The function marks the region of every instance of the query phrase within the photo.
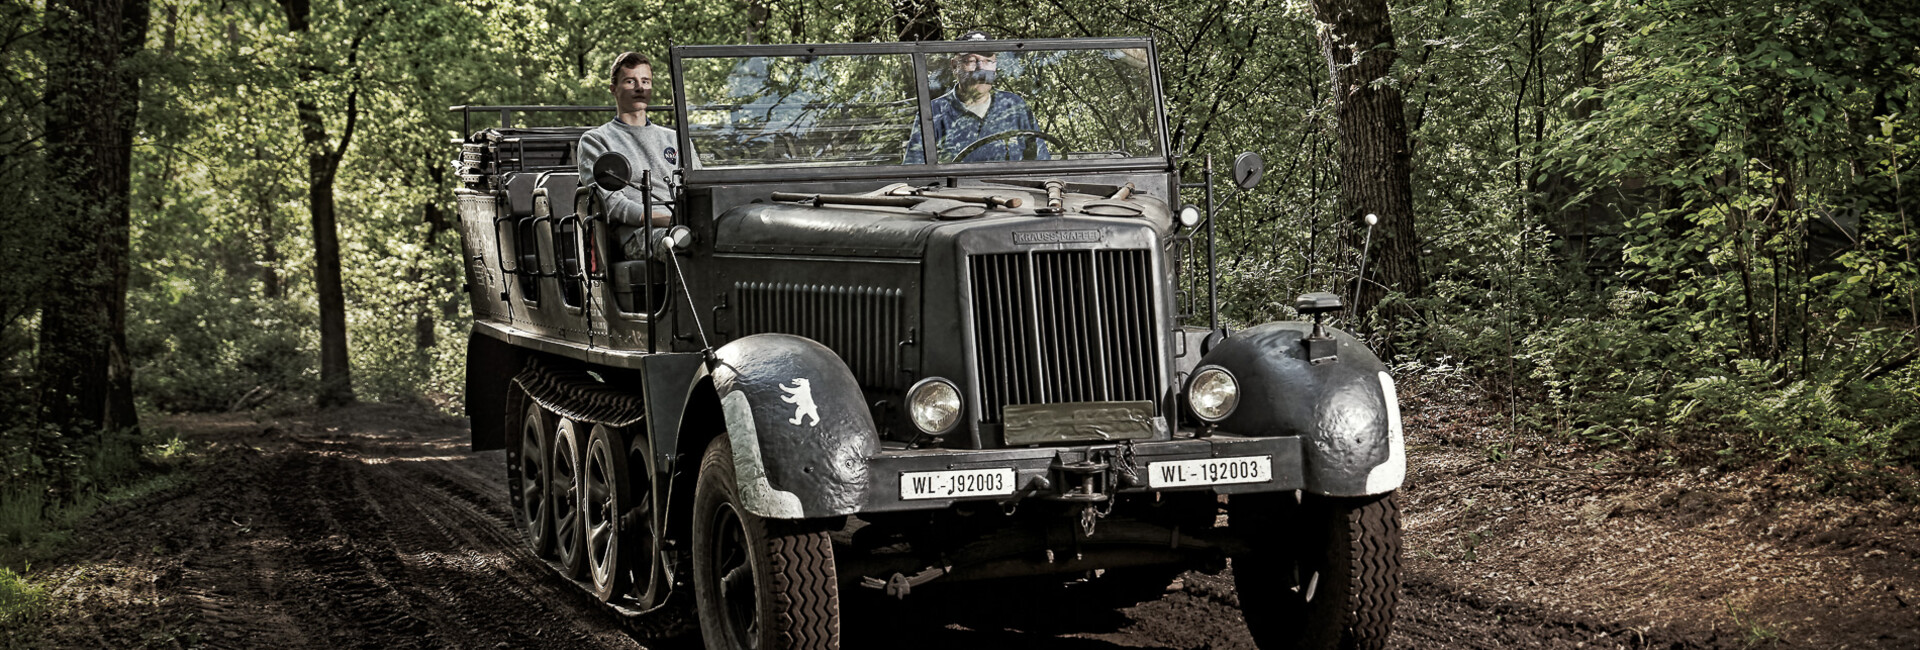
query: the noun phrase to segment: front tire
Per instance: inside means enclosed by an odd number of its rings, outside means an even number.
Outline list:
[[[838,587],[832,544],[827,532],[807,522],[764,519],[746,511],[740,499],[730,441],[723,434],[709,445],[700,467],[693,512],[694,588],[702,635],[709,650],[835,649],[840,645],[840,615]]]
[[[1257,645],[1264,649],[1304,649],[1375,650],[1386,646],[1400,589],[1400,530],[1397,504],[1392,494],[1361,498],[1338,498],[1307,495],[1297,505],[1292,494],[1242,496],[1233,500],[1229,522],[1259,551],[1233,557],[1234,578],[1245,620]]]

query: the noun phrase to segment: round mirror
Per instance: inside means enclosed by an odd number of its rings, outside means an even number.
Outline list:
[[[605,191],[616,192],[626,187],[629,183],[631,169],[629,161],[621,154],[613,151],[602,155],[594,161],[592,168],[593,182]]]
[[[1264,161],[1259,154],[1252,152],[1245,152],[1236,157],[1233,166],[1233,176],[1235,184],[1243,190],[1251,189],[1261,181],[1264,171]]]

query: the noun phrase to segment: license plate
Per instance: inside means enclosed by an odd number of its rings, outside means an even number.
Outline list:
[[[903,473],[900,478],[900,493],[903,500],[926,499],[943,499],[980,496],[1011,495],[1015,490],[1015,470],[1006,468]]]
[[[1272,480],[1271,456],[1221,458],[1158,462],[1150,463],[1148,467],[1150,487],[1157,488],[1246,483],[1258,483]]]

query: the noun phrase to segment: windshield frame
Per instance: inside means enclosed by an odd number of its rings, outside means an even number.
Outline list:
[[[918,117],[925,151],[931,151],[931,95],[928,72],[929,56],[975,51],[1020,52],[1071,50],[1142,49],[1148,52],[1148,71],[1160,156],[1096,159],[946,163],[935,162],[849,167],[758,167],[707,170],[686,166],[680,169],[688,186],[732,183],[906,178],[1105,173],[1163,173],[1173,169],[1164,94],[1154,39],[1149,37],[1048,39],[837,44],[677,46],[669,49],[676,125],[690,124],[683,85],[683,59],[696,58],[911,54],[918,98]],[[676,129],[679,150],[692,151],[690,129]]]

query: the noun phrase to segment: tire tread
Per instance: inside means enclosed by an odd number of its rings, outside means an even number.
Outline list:
[[[825,532],[809,531],[790,522],[768,521],[767,526],[769,558],[773,576],[772,590],[775,595],[776,623],[783,647],[830,650],[840,647],[840,631],[838,587],[831,540]]]
[[[1400,590],[1400,531],[1397,501],[1391,495],[1343,512],[1347,527],[1347,538],[1354,552],[1348,556],[1353,604],[1346,613],[1340,647],[1371,650],[1386,647]]]
[[[1393,494],[1365,499],[1312,497],[1297,505],[1290,499],[1247,499],[1228,521],[1256,541],[1261,553],[1233,558],[1236,590],[1250,632],[1259,646],[1267,649],[1378,650],[1387,646],[1401,586],[1401,534],[1397,502]],[[1311,602],[1295,589],[1294,565],[1317,558],[1325,564]]]

